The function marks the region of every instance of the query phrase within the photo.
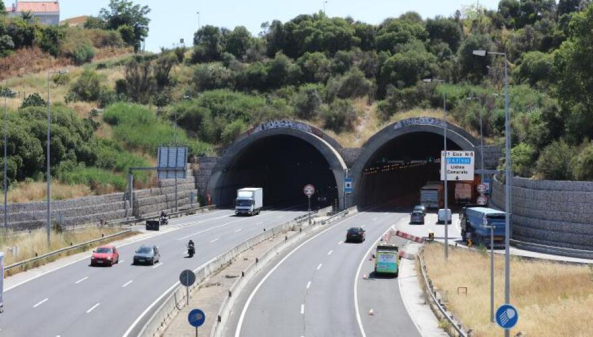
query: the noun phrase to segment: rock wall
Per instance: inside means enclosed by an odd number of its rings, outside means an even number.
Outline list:
[[[521,241],[550,246],[593,251],[593,182],[551,181],[540,181],[521,178],[513,178],[511,211],[512,215],[512,238]],[[504,210],[505,202],[504,184],[494,179],[491,203],[496,207]]]

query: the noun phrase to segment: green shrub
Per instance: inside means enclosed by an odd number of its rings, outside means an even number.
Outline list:
[[[571,166],[573,167],[573,175],[576,180],[587,181],[593,181],[593,143],[589,142],[589,143],[585,145],[579,154],[575,157]]]
[[[322,110],[321,116],[324,123],[324,127],[332,130],[338,133],[345,131],[353,131],[357,120],[357,113],[351,101],[337,99],[327,108]]]
[[[228,69],[217,63],[212,63],[210,64],[201,64],[196,66],[193,75],[193,82],[198,92],[218,89],[233,88],[234,84],[234,76],[231,70]]]
[[[533,174],[535,163],[537,153],[533,147],[525,143],[521,143],[514,147],[511,151],[512,161],[512,165],[513,173],[523,177],[530,178]]]
[[[90,186],[92,190],[96,190],[100,188],[113,187],[118,190],[122,191],[126,189],[127,183],[125,176],[114,174],[110,171],[94,167],[85,167],[84,165],[80,165],[73,168],[63,165],[62,165],[58,171],[58,178],[59,180],[68,184],[80,184]]]
[[[332,78],[328,81],[327,90],[328,101],[332,101],[336,98],[341,98],[341,99],[362,97],[369,96],[373,96],[374,86],[373,82],[367,79],[361,70],[355,68],[342,76]]]
[[[238,120],[226,125],[222,134],[222,141],[224,145],[229,145],[235,141],[247,128],[245,124],[242,120]]]
[[[575,155],[575,149],[563,140],[559,140],[553,142],[545,148],[542,151],[536,165],[536,172],[540,175],[542,179],[555,180],[572,180],[572,172],[571,163]]]
[[[38,94],[40,93],[33,93],[25,98],[22,103],[21,108],[33,107],[35,106],[39,107],[46,106],[47,102]]]
[[[85,101],[88,102],[97,101],[99,98],[103,89],[101,85],[101,77],[95,72],[91,70],[85,70],[77,80],[71,85],[70,91],[77,100]]]
[[[71,79],[70,75],[67,73],[59,73],[52,76],[52,80],[54,83],[55,84],[60,86],[69,84]]]
[[[322,102],[321,95],[319,91],[319,87],[315,85],[306,85],[301,87],[300,87],[298,92],[293,98],[292,102],[296,116],[305,120],[311,120],[315,118],[319,113]]]
[[[94,48],[87,44],[82,44],[82,45],[76,48],[76,49],[71,56],[71,58],[75,64],[80,66],[81,65],[85,63],[91,62],[95,56],[95,53]]]

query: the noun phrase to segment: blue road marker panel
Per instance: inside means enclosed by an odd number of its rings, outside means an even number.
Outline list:
[[[496,313],[496,319],[497,323],[501,328],[508,329],[512,328],[517,324],[519,316],[518,312],[514,306],[506,304],[499,307]]]

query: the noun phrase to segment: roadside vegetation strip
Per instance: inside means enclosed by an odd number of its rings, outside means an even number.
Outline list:
[[[125,238],[135,235],[138,233],[130,229],[121,230],[123,228],[109,227],[101,228],[93,227],[89,227],[81,230],[69,231],[52,231],[50,252],[47,246],[47,238],[45,230],[41,229],[33,231],[29,234],[4,237],[0,237],[0,251],[4,251],[7,265],[5,269],[6,276],[10,276],[54,261],[61,257],[88,250],[91,246]]]
[[[590,311],[593,306],[593,297],[591,293],[593,286],[593,269],[588,266],[519,258],[514,257],[511,261],[511,303],[518,309],[520,318],[516,328],[511,331],[512,335],[519,333],[529,336],[548,336],[552,330],[556,336],[593,336],[593,326],[588,319],[575,319],[575,317],[590,317]],[[465,326],[473,330],[474,335],[485,336],[499,336],[503,331],[490,322],[490,268],[490,256],[483,250],[472,251],[465,249],[451,248],[448,263],[443,264],[442,244],[426,244],[422,252],[426,266],[426,271],[433,285],[442,294],[446,294],[444,301],[448,310],[461,320]],[[504,256],[495,255],[495,309],[504,303]],[[457,292],[458,287],[467,287],[467,294]],[[450,272],[453,265],[455,272]]]

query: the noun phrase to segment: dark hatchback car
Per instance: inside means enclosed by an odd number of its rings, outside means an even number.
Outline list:
[[[415,210],[411,213],[410,214],[410,224],[424,224],[425,222],[425,216],[423,212],[421,211]]]
[[[133,260],[133,265],[144,264],[149,264],[153,265],[160,261],[160,252],[157,246],[151,246],[143,245],[136,251]]]
[[[363,228],[359,227],[353,227],[349,229],[348,229],[345,242],[363,242],[365,239],[365,231]]]

